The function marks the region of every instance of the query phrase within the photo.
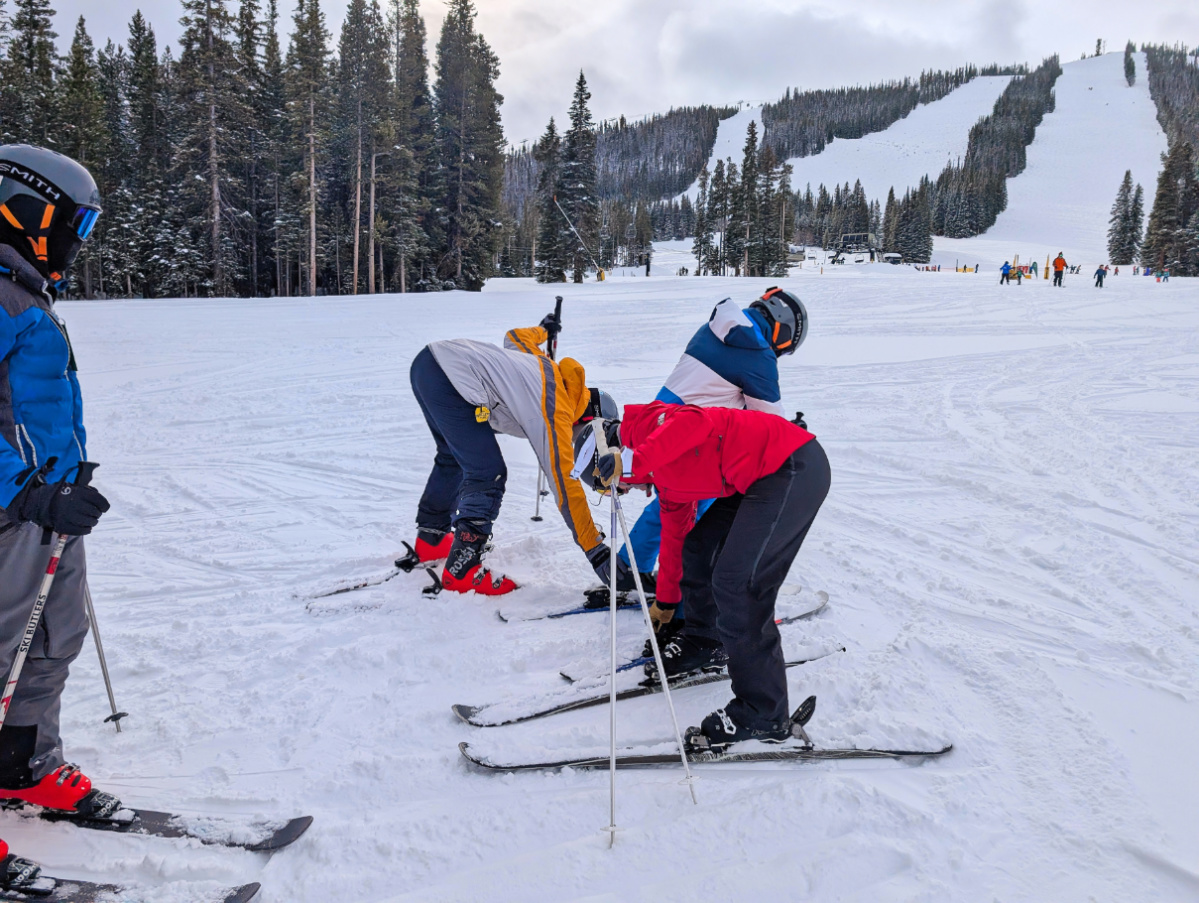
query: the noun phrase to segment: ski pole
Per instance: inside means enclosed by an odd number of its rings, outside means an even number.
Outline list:
[[[630,560],[630,568],[633,575],[645,622],[649,627],[650,641],[656,665],[671,719],[687,783],[693,803],[698,805],[694,784],[694,778],[690,769],[672,697],[656,635],[654,631],[633,547],[633,542],[622,507],[614,492],[614,505],[619,518]]]
[[[15,658],[0,703],[0,729],[3,726],[23,667],[54,581],[55,575],[69,537],[65,534],[57,534],[57,538],[43,578],[41,586]],[[75,485],[87,485],[97,464],[90,462],[79,462]]]
[[[106,661],[89,586],[85,584],[84,588],[87,613],[91,627],[111,708],[112,714],[104,719],[105,723],[112,721],[118,734],[122,731],[119,719],[126,717],[128,713],[118,711]]]
[[[540,500],[547,491],[543,488],[544,472],[539,466],[538,470],[537,487],[535,506],[535,513],[530,520],[540,523],[543,519],[540,514]],[[547,353],[550,360],[556,360],[557,337],[556,335],[547,341]],[[556,320],[560,325],[563,296],[556,296],[554,315]]]
[[[610,696],[609,701],[610,723],[610,823],[608,827],[610,850],[614,845],[616,834],[616,712],[617,692],[616,686],[617,666],[617,640],[616,629],[617,595],[617,541],[618,487],[621,474],[618,460],[618,468],[609,487],[611,498],[610,532],[612,539],[610,550],[609,599],[610,631]],[[602,456],[608,453],[602,418],[592,420],[598,453]]]

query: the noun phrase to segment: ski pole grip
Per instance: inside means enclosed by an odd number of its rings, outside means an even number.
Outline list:
[[[89,485],[95,470],[99,465],[97,462],[81,461],[78,466],[77,474],[74,481],[74,485],[84,486]]]

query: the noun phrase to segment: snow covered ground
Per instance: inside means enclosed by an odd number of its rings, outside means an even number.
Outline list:
[[[1146,218],[1152,206],[1161,156],[1168,149],[1148,87],[1147,65],[1144,53],[1134,54],[1138,78],[1130,88],[1123,75],[1122,52],[1066,63],[1055,87],[1056,110],[1045,117],[1028,149],[1026,170],[1008,183],[1008,206],[991,229],[980,237],[958,240],[935,238],[934,258],[946,266],[958,258],[964,266],[979,263],[995,267],[1019,253],[1022,263],[1036,259],[1042,268],[1046,258],[1063,250],[1069,264],[1081,263],[1091,271],[1108,260],[1106,236],[1111,207],[1125,171],[1131,169],[1134,182],[1144,186]]]
[[[566,296],[561,347],[623,403],[648,400],[717,299],[755,297],[766,281],[655,276],[568,287],[493,280],[484,293],[311,300],[63,303],[80,363],[96,482],[114,503],[89,545],[93,589],[126,730],[113,733],[93,650],[84,649],[65,697],[67,755],[132,804],[175,808],[189,815],[316,815],[307,837],[272,858],[185,842],[110,836],[0,816],[0,836],[56,873],[94,879],[123,874],[153,888],[146,900],[201,901],[178,882],[263,882],[262,903],[310,901],[1070,900],[1176,901],[1199,898],[1199,782],[1192,762],[1199,735],[1199,284],[1115,278],[1100,292],[1081,279],[1001,288],[989,276],[850,267],[792,278],[813,317],[808,344],[781,365],[786,406],[803,410],[833,462],[833,490],[788,581],[832,594],[826,611],[783,632],[788,652],[848,651],[790,672],[792,701],[818,694],[812,736],[823,745],[957,745],[950,757],[914,767],[887,762],[701,768],[696,808],[672,769],[620,773],[617,847],[607,850],[607,773],[476,774],[463,765],[457,742],[510,756],[607,747],[608,710],[599,707],[510,728],[474,729],[455,721],[448,707],[562,692],[561,667],[605,668],[607,615],[502,624],[491,601],[422,597],[419,575],[317,602],[308,595],[358,576],[386,573],[412,523],[433,447],[407,384],[408,362],[427,341],[456,335],[498,341],[507,327],[538,322],[558,292]],[[529,448],[502,438],[511,476],[492,561],[526,584],[507,604],[532,610],[575,601],[593,576],[554,513],[532,524],[535,469]],[[661,696],[620,704],[619,736],[629,746],[670,736]],[[727,702],[727,684],[677,694],[685,724]],[[637,616],[619,615],[625,652],[642,643]]]
[[[794,189],[801,191],[809,184],[814,193],[822,183],[831,193],[836,185],[861,181],[868,198],[884,203],[892,186],[900,199],[907,188],[915,188],[926,175],[935,180],[947,164],[965,156],[970,130],[979,119],[990,114],[996,101],[1010,82],[1010,76],[980,76],[953,91],[937,102],[920,106],[888,128],[859,139],[840,139],[832,141],[820,154],[788,160],[794,169],[791,182]]]

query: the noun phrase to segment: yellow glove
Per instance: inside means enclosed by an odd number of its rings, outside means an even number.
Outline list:
[[[661,628],[672,620],[677,606],[665,606],[655,602],[649,607],[649,613],[652,625],[655,633],[660,632]]]

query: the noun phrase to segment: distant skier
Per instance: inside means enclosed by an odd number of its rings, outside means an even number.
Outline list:
[[[831,477],[828,459],[812,433],[780,417],[759,411],[655,403],[626,406],[623,421],[605,420],[602,427],[611,453],[599,455],[594,439],[577,446],[574,473],[598,490],[610,486],[619,466],[630,484],[653,484],[659,493],[662,522],[661,560],[656,601],[649,611],[655,627],[671,620],[680,601],[687,607],[686,627],[661,650],[667,679],[728,664],[734,699],[687,733],[692,747],[719,749],[743,740],[781,741],[789,736],[786,673],[779,632],[774,620],[776,596],[829,490]],[[715,496],[716,500],[696,524],[697,502]],[[651,678],[660,677],[652,664],[645,669]]]
[[[1060,288],[1063,284],[1063,275],[1067,265],[1063,252],[1059,252],[1059,255],[1053,260],[1053,269],[1054,273],[1053,280],[1053,285]]]
[[[52,151],[27,145],[0,145],[0,374],[0,679],[8,679],[52,554],[42,535],[47,531],[68,538],[0,734],[0,801],[12,799],[51,809],[105,819],[121,806],[115,796],[93,789],[91,780],[75,766],[66,764],[60,732],[60,701],[71,663],[79,653],[89,628],[84,601],[88,591],[83,536],[89,534],[110,504],[96,488],[72,484],[87,452],[75,358],[63,323],[54,309],[57,295],[66,286],[66,275],[101,213],[99,191],[89,172],[76,162]],[[0,840],[0,888],[16,890],[38,878],[39,866],[8,853],[7,844]]]
[[[1000,270],[1001,274],[1000,285],[1009,284],[1012,270],[1010,262],[1005,261]]]
[[[1102,265],[1100,265],[1095,272],[1094,276],[1096,287],[1102,288],[1106,274],[1107,274],[1106,268]]]
[[[747,408],[783,416],[778,370],[778,358],[794,353],[806,338],[808,323],[806,308],[794,294],[773,286],[743,310],[730,298],[717,303],[706,324],[697,331],[655,399],[670,404],[691,404],[703,407]],[[630,531],[637,564],[646,580],[647,593],[653,584],[652,572],[658,557],[661,528],[658,499],[652,500]],[[712,499],[699,502],[696,517],[703,516]],[[630,563],[628,549],[623,547],[619,556],[626,565]]]
[[[509,577],[493,577],[481,562],[504,496],[507,472],[495,433],[524,437],[531,444],[568,528],[601,581],[609,580],[610,554],[593,522],[585,493],[569,476],[574,428],[591,420],[597,408],[606,416],[617,417],[616,403],[607,394],[586,386],[584,369],[575,359],[552,360],[538,347],[556,336],[561,327],[552,313],[537,327],[509,330],[503,346],[463,339],[433,342],[418,353],[411,366],[411,387],[436,443],[435,462],[418,506],[416,547],[396,565],[423,565],[445,559],[441,582],[446,590],[492,595],[507,594],[518,587]],[[634,587],[631,573],[623,563],[618,564],[618,586],[625,591]]]

